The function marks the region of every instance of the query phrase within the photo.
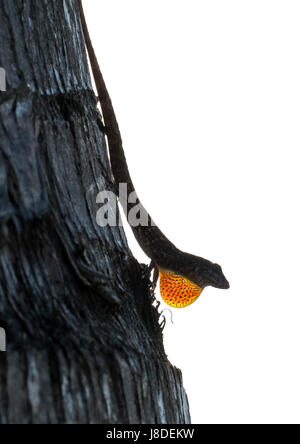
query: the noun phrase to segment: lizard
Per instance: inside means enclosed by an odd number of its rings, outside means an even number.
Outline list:
[[[137,241],[144,252],[151,260],[160,279],[160,292],[163,300],[172,307],[179,308],[189,306],[199,297],[205,287],[210,286],[221,289],[229,289],[229,284],[223,273],[221,266],[206,259],[181,251],[165,236],[142,205],[136,194],[135,189],[129,171],[123,147],[122,137],[112,103],[93,47],[83,9],[82,0],[79,0],[80,17],[85,42],[104,121],[103,129],[107,138],[111,168],[116,184],[126,184],[128,195],[134,193],[136,197],[135,203],[126,202],[127,207],[125,212],[130,226]],[[147,216],[147,224],[130,224],[128,214],[133,205],[139,205],[141,209]],[[124,206],[124,196],[119,196],[120,203]]]

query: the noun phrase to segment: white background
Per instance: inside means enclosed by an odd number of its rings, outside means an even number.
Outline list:
[[[84,4],[93,41],[120,124],[129,166],[138,194],[158,225],[179,248],[220,263],[231,285],[230,291],[206,288],[199,300],[188,308],[172,310],[174,326],[170,320],[170,312],[166,311],[165,347],[171,362],[182,369],[185,386],[189,399],[193,423],[255,423],[300,422],[300,364],[299,349],[300,327],[299,259],[300,255],[299,185],[300,105],[300,1],[233,0],[150,0],[85,0]],[[148,261],[130,235],[130,244],[137,258],[143,262]]]

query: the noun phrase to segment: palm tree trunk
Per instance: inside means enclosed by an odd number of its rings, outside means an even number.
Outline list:
[[[180,371],[169,364],[164,351],[162,337],[162,319],[157,308],[153,306],[154,297],[149,282],[149,269],[136,261],[128,247],[122,227],[99,227],[96,222],[97,194],[103,190],[113,190],[112,177],[103,134],[96,110],[96,100],[92,89],[79,17],[78,0],[0,0],[0,66],[6,73],[6,92],[0,92],[0,326],[5,328],[7,340],[7,353],[0,353],[0,423],[190,423],[189,409]]]

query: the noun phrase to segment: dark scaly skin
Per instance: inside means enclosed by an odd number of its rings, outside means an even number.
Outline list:
[[[175,247],[160,230],[154,223],[148,213],[148,226],[143,226],[131,227],[136,238],[140,246],[147,255],[160,270],[168,270],[181,275],[193,282],[201,288],[211,286],[222,289],[229,289],[229,284],[224,275],[220,266],[200,257],[183,252]],[[108,140],[110,159],[112,170],[116,184],[122,183],[126,183],[128,188],[128,195],[135,191],[128,168],[123,148],[122,139],[112,103],[103,78],[92,44],[89,34],[85,18],[81,0],[79,2],[81,19],[83,31],[91,65],[105,124],[105,130]],[[132,207],[140,203],[139,199],[133,204],[127,203],[127,207],[128,213]]]

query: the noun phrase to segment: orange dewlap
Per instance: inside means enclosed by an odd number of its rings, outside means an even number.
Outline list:
[[[184,277],[173,273],[168,271],[159,270],[160,278],[160,289],[161,295],[164,301],[169,305],[176,308],[182,308],[187,306],[193,303],[200,295],[203,289]]]

